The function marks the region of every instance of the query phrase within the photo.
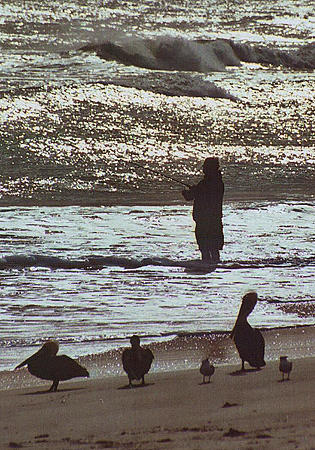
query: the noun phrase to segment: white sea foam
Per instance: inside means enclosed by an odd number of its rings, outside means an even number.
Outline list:
[[[126,36],[115,41],[108,40],[102,43],[83,46],[81,50],[94,51],[102,58],[109,60],[115,60],[127,65],[132,65],[155,70],[168,70],[202,72],[224,71],[227,66],[239,66],[241,61],[268,64],[278,66],[291,67],[297,69],[315,69],[315,43],[310,43],[291,52],[260,45],[250,45],[245,43],[223,39],[203,40],[193,40],[178,36],[161,35],[149,38],[134,36]]]

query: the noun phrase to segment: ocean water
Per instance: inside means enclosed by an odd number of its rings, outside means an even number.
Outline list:
[[[137,332],[148,342],[174,339],[178,334],[229,331],[233,326],[241,297],[248,289],[257,289],[260,300],[250,319],[253,325],[269,328],[314,324],[314,206],[315,182],[314,117],[315,15],[310,1],[193,1],[44,1],[0,1],[0,213],[0,370],[10,369],[48,338],[58,339],[64,351],[74,357],[102,353],[126,345],[128,336]],[[199,180],[204,157],[219,155],[226,189],[224,209],[225,245],[218,268],[207,274],[191,268],[199,257],[194,240],[191,207],[181,198],[181,185],[163,177],[163,173],[187,184]]]
[[[81,356],[102,353],[128,345],[128,336],[137,333],[144,337],[144,342],[171,340],[182,334],[189,334],[193,337],[201,333],[211,336],[212,332],[227,332],[232,329],[238,310],[241,296],[249,290],[256,289],[260,300],[250,319],[251,324],[264,328],[276,328],[314,323],[314,282],[315,248],[313,229],[314,217],[314,202],[227,202],[224,217],[226,244],[221,256],[222,261],[213,271],[203,272],[195,262],[199,257],[194,240],[190,206],[38,207],[15,207],[1,208],[1,254],[8,255],[0,259],[1,281],[0,305],[1,319],[1,348],[2,368],[13,368],[18,361],[48,338],[58,339],[64,351],[74,356]]]

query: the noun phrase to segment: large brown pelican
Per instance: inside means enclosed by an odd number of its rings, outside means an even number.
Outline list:
[[[284,381],[284,375],[286,372],[287,376],[287,380],[289,380],[290,373],[292,370],[293,363],[287,360],[287,356],[280,356],[279,371],[282,372],[282,381]]]
[[[247,321],[247,318],[254,308],[257,302],[257,296],[256,292],[250,292],[243,297],[242,302],[236,322],[230,336],[234,341],[242,362],[242,366],[241,371],[245,370],[244,364],[246,360],[252,367],[260,368],[266,364],[264,360],[264,352],[265,346],[264,339],[260,331],[251,327]]]
[[[200,368],[200,372],[203,376],[203,383],[205,384],[206,380],[205,382],[206,377],[208,377],[208,383],[210,383],[210,379],[211,377],[214,373],[215,369],[213,365],[211,364],[210,363],[208,358],[207,358],[203,360]]]
[[[150,369],[154,357],[150,349],[145,349],[140,346],[140,338],[135,335],[130,338],[131,348],[123,351],[122,358],[123,367],[128,376],[129,382],[129,387],[132,387],[132,380],[142,380],[142,385],[145,385],[144,375],[148,373]]]
[[[59,345],[57,341],[49,340],[33,355],[18,365],[15,370],[27,365],[28,371],[33,375],[41,379],[47,380],[51,380],[54,382],[48,392],[56,392],[60,380],[61,381],[68,380],[77,377],[89,377],[88,371],[83,367],[79,365],[76,361],[65,355],[56,355],[59,349]]]

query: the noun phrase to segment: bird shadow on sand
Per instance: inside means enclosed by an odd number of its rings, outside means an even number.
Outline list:
[[[288,382],[292,381],[289,379],[282,379],[278,380],[278,383]]]
[[[140,384],[132,385],[132,387],[129,386],[129,384],[124,386],[118,387],[117,390],[131,390],[137,388],[145,388],[153,385],[156,383],[148,383],[144,384]]]
[[[243,376],[247,374],[247,373],[258,372],[262,370],[258,368],[251,368],[253,369],[237,370],[233,372],[229,373],[229,375],[234,376]]]
[[[203,382],[197,384],[201,386],[212,384],[211,380],[210,382]]]
[[[20,394],[18,395],[26,396],[33,395],[52,394],[69,392],[74,391],[84,390],[86,388],[81,387],[79,388],[72,388],[58,389],[58,391],[54,392],[47,390],[43,390],[39,391],[29,392]]]

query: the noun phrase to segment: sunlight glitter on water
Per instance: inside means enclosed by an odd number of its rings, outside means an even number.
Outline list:
[[[100,342],[106,347],[108,339],[122,339],[135,332],[147,336],[158,336],[171,333],[228,330],[233,326],[241,296],[249,289],[257,289],[260,301],[251,317],[251,324],[270,327],[314,323],[313,309],[305,307],[314,301],[313,264],[309,257],[314,254],[311,223],[314,212],[313,205],[297,203],[274,204],[262,203],[238,203],[226,205],[225,220],[226,247],[222,253],[224,264],[209,274],[193,274],[178,267],[146,266],[131,270],[113,266],[95,270],[54,270],[38,267],[2,272],[1,312],[3,319],[0,332],[6,349],[7,342],[11,343],[7,351],[11,354],[13,348],[41,342],[49,337],[57,338],[74,349],[78,342],[86,342],[86,353],[94,353]],[[50,255],[73,259],[91,255],[109,255],[137,259],[152,256],[173,260],[188,260],[198,256],[193,236],[189,207],[151,207],[73,208],[2,208],[1,239],[1,254],[34,254]],[[306,302],[302,315],[291,306],[300,301]],[[283,301],[289,302],[291,309],[283,309]],[[232,268],[243,261],[244,267]]]

